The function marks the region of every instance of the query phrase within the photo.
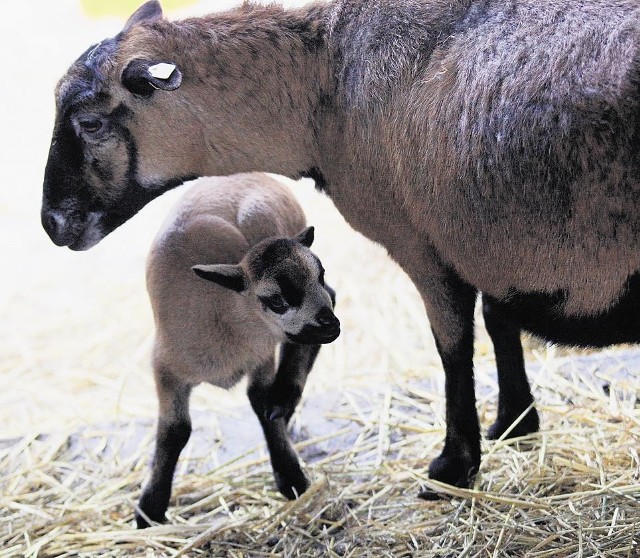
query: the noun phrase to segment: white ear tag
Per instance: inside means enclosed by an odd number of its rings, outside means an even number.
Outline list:
[[[148,68],[149,73],[152,77],[165,80],[169,78],[172,74],[176,68],[176,65],[168,63],[158,63]]]

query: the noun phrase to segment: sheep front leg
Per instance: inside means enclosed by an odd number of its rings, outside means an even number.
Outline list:
[[[304,345],[286,342],[281,347],[279,364],[274,382],[270,387],[264,409],[265,418],[272,421],[283,417],[286,425],[288,424],[300,400],[309,374],[322,345]]]
[[[305,492],[309,485],[308,480],[301,468],[298,457],[292,445],[287,432],[287,418],[283,416],[271,420],[267,415],[266,410],[270,400],[275,363],[271,359],[265,366],[255,371],[250,378],[247,393],[253,409],[259,420],[264,433],[270,457],[275,480],[279,491],[288,499],[293,499]]]
[[[483,294],[483,314],[486,328],[491,338],[495,353],[499,389],[498,410],[497,419],[488,431],[487,438],[496,439],[503,435],[513,423],[534,401],[527,378],[520,335],[520,328],[511,322],[495,301]],[[536,410],[532,408],[506,437],[511,438],[525,435],[537,431],[539,427],[539,418]]]
[[[270,393],[265,408],[265,417],[270,420],[284,417],[286,425],[288,424],[301,398],[309,374],[322,345],[304,345],[286,342],[281,346],[279,363],[275,379],[270,389]],[[336,303],[336,292],[326,283],[324,288],[330,296],[334,310]]]
[[[139,503],[139,511],[136,511],[136,521],[138,528],[145,528],[150,526],[147,518],[156,522],[164,522],[170,498],[174,472],[180,454],[191,434],[191,423],[189,413],[189,401],[192,385],[183,382],[165,373],[160,369],[155,369],[156,388],[159,402],[159,414],[156,437],[156,444],[151,476],[142,493]]]
[[[421,291],[445,373],[446,413],[446,434],[444,448],[440,456],[433,461],[429,468],[429,477],[459,487],[467,487],[478,469],[480,461],[480,433],[475,401],[473,369],[474,309],[477,291],[465,283],[451,271],[421,285]],[[425,490],[420,493],[420,498],[431,499],[436,497],[432,491]]]

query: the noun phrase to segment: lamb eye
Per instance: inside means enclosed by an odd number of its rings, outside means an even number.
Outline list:
[[[96,118],[86,118],[78,121],[78,124],[83,131],[87,133],[94,133],[98,131],[102,128],[103,124],[101,119]]]
[[[282,314],[287,310],[289,306],[282,296],[279,294],[275,294],[268,297],[260,297],[261,302],[267,307],[273,311],[277,313]]]

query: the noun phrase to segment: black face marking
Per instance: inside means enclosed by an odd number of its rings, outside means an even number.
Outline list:
[[[81,188],[81,170],[84,162],[83,157],[82,144],[69,120],[65,120],[58,123],[54,132],[47,163],[45,170],[45,178],[43,188],[43,209],[54,209],[71,196],[86,201],[87,193]]]
[[[287,239],[279,239],[272,242],[264,249],[260,255],[249,262],[253,276],[259,279],[270,269],[274,269],[278,265],[285,260],[291,257],[293,252],[293,245],[291,241]]]
[[[138,150],[136,141],[129,129],[124,126],[120,126],[119,131],[126,144],[128,156],[128,167],[126,175],[127,185],[123,195],[117,203],[112,205],[103,221],[105,229],[110,232],[121,225],[133,216],[148,203],[160,195],[189,180],[196,179],[197,175],[192,175],[171,179],[161,183],[144,187],[137,181],[138,157]]]
[[[45,171],[42,213],[43,225],[55,243],[73,248],[78,243],[82,246],[81,240],[91,212],[102,214],[99,227],[104,237],[132,217],[154,198],[188,180],[195,179],[195,175],[176,177],[158,184],[143,186],[138,182],[138,150],[136,142],[126,123],[132,111],[122,103],[107,115],[101,116],[103,124],[98,134],[113,134],[124,143],[127,153],[127,167],[119,196],[106,200],[101,198],[98,193],[87,184],[85,172],[91,173],[107,185],[114,179],[108,161],[103,165],[99,160],[85,161],[87,147],[76,131],[72,119],[73,112],[83,107],[72,104],[77,97],[67,96],[67,114],[59,116]],[[53,226],[52,211],[65,217],[65,227]],[[95,104],[102,94],[96,93],[93,98]]]
[[[124,125],[124,121],[131,115],[131,110],[123,104],[119,104],[109,116],[112,125],[126,144],[128,159],[128,166],[126,174],[127,186],[121,199],[111,207],[103,222],[106,229],[112,231],[133,216],[148,203],[163,193],[187,181],[198,177],[194,175],[174,178],[163,183],[142,187],[137,178],[138,162],[138,150],[136,141],[130,130]]]
[[[123,122],[126,119],[133,115],[133,111],[123,103],[121,103],[109,114],[109,118],[119,123]]]
[[[181,176],[142,186],[138,178],[138,151],[136,143],[126,124],[132,112],[123,103],[106,115],[112,101],[107,88],[107,74],[124,34],[120,33],[90,47],[76,60],[59,86],[57,94],[57,118],[45,171],[41,217],[44,228],[55,244],[76,249],[86,249],[132,217],[152,199],[188,180],[195,179],[196,175]],[[114,172],[111,161],[94,155],[93,147],[104,139],[121,143],[127,154],[126,168],[122,169],[124,176]]]
[[[304,298],[304,287],[302,287],[304,278],[301,275],[297,276],[293,276],[287,273],[283,273],[278,275],[277,275],[275,279],[285,300],[290,306],[299,307],[302,305]]]
[[[319,312],[317,317],[320,325],[312,325],[308,324],[304,326],[300,332],[296,334],[286,334],[289,340],[296,343],[307,344],[321,344],[330,343],[336,339],[341,333],[340,322],[330,309]]]
[[[102,165],[100,160],[94,159],[91,164],[92,171],[99,177],[101,181],[106,182],[110,182],[113,178],[113,172],[108,166]]]
[[[119,37],[115,37],[103,41],[91,47],[76,60],[74,67],[73,79],[68,83],[67,88],[58,100],[58,111],[64,117],[73,108],[95,97],[100,91],[106,76],[102,72],[101,68],[109,58],[113,56],[117,49]]]
[[[300,307],[304,300],[306,283],[308,279],[307,274],[302,268],[307,268],[306,264],[302,264],[297,253],[300,248],[297,242],[291,239],[285,238],[272,241],[249,263],[251,275],[258,279],[270,275],[277,284],[284,299],[289,306]],[[318,281],[324,286],[324,270],[317,256],[311,254],[318,267]]]
[[[319,269],[318,278],[319,283],[324,287],[324,280],[325,270],[319,258],[313,253],[311,253],[311,254]]]

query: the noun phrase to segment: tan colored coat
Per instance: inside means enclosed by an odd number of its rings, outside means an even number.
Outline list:
[[[147,286],[156,323],[155,366],[169,371],[190,383],[208,382],[223,388],[230,388],[244,375],[273,357],[276,345],[283,341],[282,335],[271,330],[260,306],[253,300],[197,277],[191,269],[196,264],[238,263],[252,246],[268,237],[293,237],[306,226],[302,209],[286,187],[268,176],[255,174],[231,177],[202,179],[192,186],[165,221],[152,246],[147,262]]]

